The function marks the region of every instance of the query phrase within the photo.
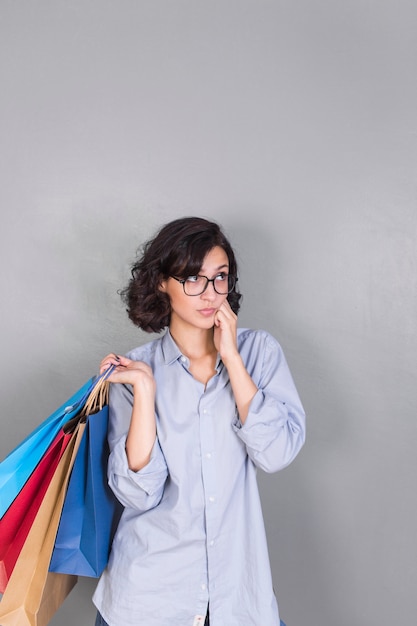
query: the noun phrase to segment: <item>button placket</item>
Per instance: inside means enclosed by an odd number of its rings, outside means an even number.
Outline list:
[[[208,582],[208,589],[212,592],[215,586],[211,573],[216,563],[216,546],[215,541],[218,530],[217,526],[218,512],[217,502],[218,498],[218,491],[217,469],[215,461],[215,447],[214,443],[215,425],[215,418],[212,413],[210,400],[213,398],[214,388],[209,388],[201,398],[200,403],[200,437],[201,459],[201,467],[203,482],[203,492],[205,503],[206,537],[207,570]]]

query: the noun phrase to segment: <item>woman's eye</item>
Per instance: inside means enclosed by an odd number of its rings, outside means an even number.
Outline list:
[[[193,283],[198,282],[200,278],[197,274],[196,276],[190,276],[186,278],[186,282]]]
[[[218,282],[222,282],[227,280],[228,276],[228,275],[224,273],[220,273],[215,277],[215,281]]]

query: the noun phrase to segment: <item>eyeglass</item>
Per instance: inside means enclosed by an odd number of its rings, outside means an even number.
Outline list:
[[[215,291],[220,295],[225,295],[233,291],[234,288],[237,281],[236,277],[224,273],[220,273],[210,280],[207,276],[200,275],[190,276],[184,279],[179,278],[175,276],[170,276],[179,282],[183,287],[184,293],[189,296],[197,296],[203,294],[211,282]]]

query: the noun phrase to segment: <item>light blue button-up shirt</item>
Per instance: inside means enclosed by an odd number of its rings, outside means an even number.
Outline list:
[[[258,388],[244,425],[239,419],[227,371],[219,358],[216,367],[216,373],[205,387],[190,374],[188,359],[182,354],[169,333],[128,353],[129,358],[146,362],[151,366],[156,382],[157,438],[148,465],[138,472],[129,470],[125,450],[125,442],[131,416],[133,396],[130,386],[115,384],[111,386],[109,440],[111,450],[108,473],[110,486],[125,508],[114,541],[109,563],[99,582],[93,600],[109,626],[191,626],[204,623],[208,603],[210,607],[210,626],[279,626],[279,612],[273,589],[266,539],[256,478],[256,467],[272,473],[284,468],[295,458],[305,440],[305,415],[281,348],[268,332],[239,329],[238,347],[246,367]]]

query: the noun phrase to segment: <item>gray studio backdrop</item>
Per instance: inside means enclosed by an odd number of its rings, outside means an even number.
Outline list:
[[[196,213],[220,221],[236,246],[241,268],[240,286],[244,296],[240,325],[267,328],[282,343],[308,415],[307,445],[292,466],[277,475],[259,475],[276,589],[282,614],[288,626],[408,626],[416,622],[417,546],[416,461],[416,183],[417,115],[415,2],[382,0],[202,1],[4,0],[0,3],[1,331],[1,458],[94,373],[102,356],[112,349],[122,353],[150,338],[130,325],[116,291],[125,284],[137,246],[165,221]],[[58,626],[92,625],[95,612],[90,600],[95,581],[83,578],[52,621]]]

